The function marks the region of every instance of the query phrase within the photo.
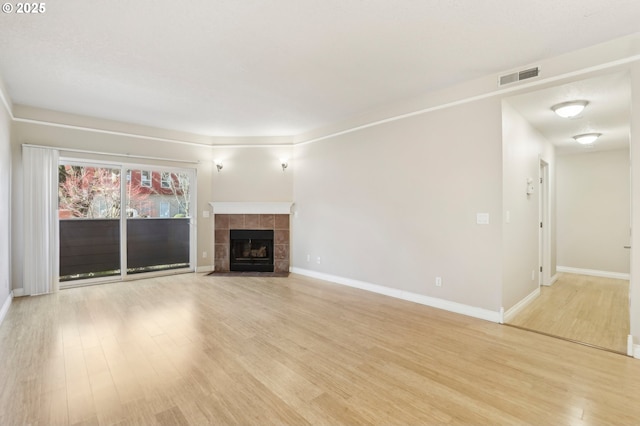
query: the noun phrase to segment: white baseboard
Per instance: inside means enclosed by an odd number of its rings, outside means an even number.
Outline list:
[[[214,268],[213,269],[213,265],[206,265],[202,266],[198,266],[196,269],[196,270],[197,273],[212,272]]]
[[[0,325],[1,325],[5,317],[8,312],[10,305],[11,305],[13,296],[11,292],[10,291],[7,298],[3,304],[1,309],[0,310]]]
[[[540,287],[537,287],[536,289],[517,303],[505,312],[503,318],[503,322],[507,322],[511,320],[514,316],[539,296],[541,292]]]
[[[548,284],[544,283],[541,284],[548,287],[549,287],[553,285],[558,279],[558,274],[556,273],[551,277],[549,282]]]
[[[24,292],[24,288],[17,288],[12,291],[13,297],[21,297],[25,295]]]
[[[617,279],[628,280],[630,279],[630,273],[622,273],[596,270],[577,268],[561,266],[557,266],[556,270],[559,272],[570,273],[584,275],[600,277]]]
[[[493,311],[446,300],[423,295],[388,287],[351,279],[318,272],[295,267],[292,267],[290,272],[302,275],[368,291],[436,308],[493,322],[499,323],[501,319],[500,312]]]
[[[640,359],[640,344],[635,344],[634,341],[634,336],[632,335],[628,335],[627,354],[629,356],[633,357],[637,359]]]

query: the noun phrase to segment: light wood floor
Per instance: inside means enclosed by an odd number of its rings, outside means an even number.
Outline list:
[[[640,420],[640,361],[568,342],[379,295],[293,275],[288,278],[256,278],[210,277],[191,274],[140,281],[64,290],[56,294],[15,300],[0,330],[0,424],[120,424],[124,425],[264,424],[537,424],[638,424]]]
[[[561,337],[598,346],[623,353],[627,352],[627,337],[630,331],[629,306],[629,281],[581,275],[562,273],[552,286],[541,286],[541,295],[508,322],[515,325]]]

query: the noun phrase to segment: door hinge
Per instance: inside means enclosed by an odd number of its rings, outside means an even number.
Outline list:
[[[543,270],[543,268],[541,265],[540,267],[540,272],[544,271]]]
[[[540,222],[540,228],[543,228],[543,222]]]
[[[543,182],[543,178],[540,178],[540,184],[544,183]]]

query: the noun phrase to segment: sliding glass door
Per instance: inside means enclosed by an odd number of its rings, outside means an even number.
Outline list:
[[[107,166],[72,164],[59,165],[58,174],[59,221],[60,233],[60,282],[117,276],[121,275],[121,230],[120,223],[121,169]]]
[[[126,174],[126,192],[125,196],[127,209],[126,231],[127,241],[127,270],[129,274],[182,268],[189,267],[190,251],[190,222],[191,180],[189,173],[165,171],[148,168],[146,169],[127,169]]]
[[[158,167],[87,163],[62,159],[59,168],[59,183],[58,187],[60,235],[60,278],[61,286],[77,285],[82,283],[126,278],[134,274],[180,270],[193,270],[195,258],[195,228],[191,215],[195,201],[192,195],[195,188],[195,174],[194,170],[164,169]]]

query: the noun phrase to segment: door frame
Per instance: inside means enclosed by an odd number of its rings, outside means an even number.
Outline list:
[[[543,285],[548,286],[552,285],[551,270],[551,219],[550,208],[549,163],[540,157],[539,164],[539,223],[541,224],[539,227],[539,264],[541,271],[539,274],[539,285]]]

